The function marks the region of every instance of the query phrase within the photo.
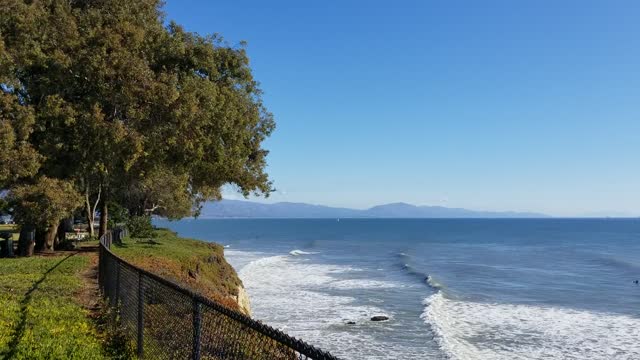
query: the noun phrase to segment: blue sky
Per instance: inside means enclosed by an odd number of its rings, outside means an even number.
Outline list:
[[[200,34],[220,32],[231,45],[246,39],[252,68],[263,89],[265,104],[276,116],[277,130],[265,145],[270,150],[268,170],[278,190],[268,201],[295,201],[360,208],[400,201],[422,205],[437,205],[492,210],[524,210],[571,216],[598,213],[640,214],[640,4],[636,1],[295,1],[168,1],[165,10],[169,18]]]

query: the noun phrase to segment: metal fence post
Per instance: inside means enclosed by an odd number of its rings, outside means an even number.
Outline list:
[[[119,261],[115,261],[116,269],[116,280],[115,297],[114,295],[116,309],[117,308],[119,303],[120,289],[120,265]]]
[[[200,360],[201,352],[201,338],[202,310],[201,312],[202,305],[195,297],[193,300],[193,343],[192,360]]]
[[[100,291],[103,292],[103,277],[104,269],[103,271],[104,263],[104,258],[102,246],[99,242],[99,250],[98,271],[98,283]]]
[[[138,291],[137,326],[137,354],[139,358],[142,358],[144,354],[143,342],[144,324],[144,288],[143,273],[138,272]]]

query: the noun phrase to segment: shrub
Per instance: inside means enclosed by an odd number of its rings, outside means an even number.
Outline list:
[[[129,230],[129,235],[134,238],[148,238],[153,237],[153,225],[151,225],[151,216],[132,216],[127,223],[127,227]]]
[[[153,227],[151,223],[151,216],[133,216],[128,220],[127,225],[130,236],[134,238],[149,238],[153,237]]]

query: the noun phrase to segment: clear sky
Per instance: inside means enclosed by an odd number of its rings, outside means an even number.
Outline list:
[[[220,32],[231,45],[246,39],[254,75],[261,82],[267,107],[274,113],[278,128],[265,145],[270,150],[268,170],[278,190],[269,201],[291,201],[361,208],[384,203],[401,201],[421,205],[438,205],[476,209],[537,211],[555,215],[611,214],[621,212],[640,216],[640,1],[556,1],[400,1],[278,1],[201,1],[167,0],[167,17],[200,34]]]

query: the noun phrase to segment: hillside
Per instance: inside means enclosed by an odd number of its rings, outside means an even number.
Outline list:
[[[164,229],[155,230],[153,240],[125,238],[122,245],[113,245],[111,249],[117,255],[139,267],[192,289],[232,309],[238,309],[250,315],[248,302],[242,283],[235,271],[225,259],[223,246],[215,243],[209,243],[191,239],[180,238],[174,232]]]
[[[202,208],[201,218],[537,218],[548,217],[547,215],[534,213],[512,212],[508,211],[502,212],[478,211],[459,208],[451,208],[436,206],[419,206],[403,203],[395,203],[376,206],[364,210],[343,208],[339,208],[301,203],[282,202],[269,204],[248,201],[228,200],[223,200],[218,202],[209,202]]]

